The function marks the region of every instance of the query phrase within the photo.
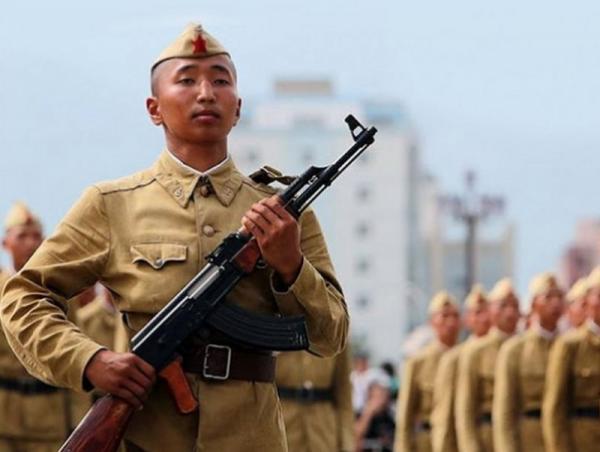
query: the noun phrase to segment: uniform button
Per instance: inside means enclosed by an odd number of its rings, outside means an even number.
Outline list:
[[[302,386],[303,386],[304,389],[312,389],[314,385],[312,381],[308,380],[307,380],[305,381],[304,381]]]
[[[583,368],[581,371],[581,375],[584,377],[588,377],[591,376],[591,369],[589,368]]]
[[[210,189],[208,185],[202,185],[201,187],[200,185],[199,191],[202,197],[208,197],[210,194]]]
[[[158,267],[162,266],[163,262],[164,261],[160,258],[156,258],[155,261],[155,265]]]
[[[181,187],[177,187],[174,191],[175,196],[179,198],[180,197],[183,195],[183,191]]]
[[[215,231],[213,227],[209,225],[204,225],[202,230],[203,230],[204,235],[208,236],[206,237],[211,237],[214,235]]]

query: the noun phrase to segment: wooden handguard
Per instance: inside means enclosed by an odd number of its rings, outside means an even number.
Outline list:
[[[133,407],[123,400],[110,395],[107,395],[98,400],[62,446],[59,452],[113,452],[117,451],[134,410]]]
[[[187,414],[194,412],[198,407],[198,402],[193,393],[185,376],[181,363],[182,359],[178,357],[160,371],[159,376],[165,380],[168,386],[170,392],[180,413]]]

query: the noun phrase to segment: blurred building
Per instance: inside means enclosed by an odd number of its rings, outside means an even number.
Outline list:
[[[563,253],[560,264],[559,277],[562,283],[565,287],[569,287],[578,279],[587,275],[595,266],[600,265],[600,220],[596,219],[586,219],[578,222],[575,229],[575,236],[571,244],[569,244]]]
[[[483,238],[477,241],[477,266],[476,281],[481,284],[489,291],[498,280],[504,277],[514,277],[514,229],[513,225],[506,225],[496,238]],[[465,247],[464,240],[448,240],[443,243],[443,265],[444,270],[442,284],[448,291],[460,297],[464,294],[465,268]]]
[[[378,129],[375,143],[314,205],[327,240],[338,276],[343,286],[351,314],[353,340],[369,350],[374,359],[398,359],[404,337],[413,326],[423,321],[427,303],[427,274],[421,225],[422,185],[425,181],[420,168],[418,144],[406,112],[400,103],[343,99],[336,95],[332,83],[327,80],[280,80],[275,83],[273,97],[247,105],[230,143],[239,166],[246,174],[267,163],[287,174],[298,174],[311,165],[325,165],[332,162],[353,143],[344,119],[350,112],[365,125],[375,125]]]

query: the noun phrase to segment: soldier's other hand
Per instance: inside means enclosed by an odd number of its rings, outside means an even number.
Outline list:
[[[156,379],[156,374],[154,368],[139,357],[132,353],[118,353],[107,350],[102,350],[93,356],[85,370],[85,376],[94,387],[123,399],[131,405],[137,408],[141,407],[145,401]]]
[[[300,247],[300,229],[297,221],[282,205],[279,196],[275,195],[254,204],[242,219],[242,224],[256,239],[263,258],[279,275],[285,284],[290,285],[294,282],[301,268],[303,257]]]

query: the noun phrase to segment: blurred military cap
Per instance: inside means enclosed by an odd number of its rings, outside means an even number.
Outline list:
[[[191,23],[184,30],[175,41],[162,51],[152,66],[152,71],[161,63],[167,60],[175,58],[204,58],[222,54],[229,55],[229,53],[222,45],[199,24]]]
[[[483,304],[486,304],[487,302],[486,294],[484,288],[481,284],[475,284],[467,296],[464,303],[466,309],[474,309]]]
[[[557,289],[561,289],[557,282],[556,278],[553,273],[548,272],[544,272],[535,276],[531,281],[529,287],[529,294],[532,299],[538,296],[547,294],[550,290]]]
[[[440,291],[433,297],[429,305],[428,312],[431,315],[435,314],[442,310],[445,306],[450,305],[457,308],[457,304],[455,299],[446,291]]]
[[[587,282],[587,288],[590,289],[600,287],[600,266],[594,269],[589,275],[586,280]]]
[[[41,230],[42,225],[38,217],[34,215],[24,202],[16,202],[10,209],[5,219],[5,231],[18,226],[33,225],[38,226]]]
[[[567,294],[566,299],[568,303],[571,303],[586,295],[588,289],[588,285],[587,278],[581,278],[575,282]]]
[[[516,295],[513,284],[510,278],[503,278],[497,282],[491,291],[488,296],[488,301],[499,301],[507,297],[511,294],[516,297]]]

